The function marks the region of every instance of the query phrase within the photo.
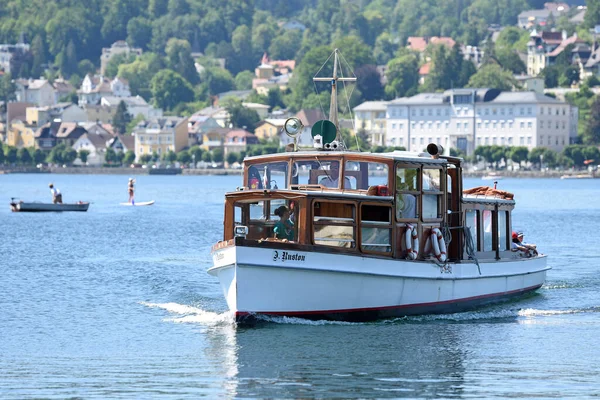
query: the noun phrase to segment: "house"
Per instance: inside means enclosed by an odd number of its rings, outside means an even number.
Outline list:
[[[87,113],[79,106],[69,102],[65,102],[63,103],[59,103],[52,106],[36,107],[28,107],[26,110],[26,118],[27,124],[38,127],[56,119],[58,119],[64,122],[82,122],[87,121]]]
[[[264,53],[259,66],[255,70],[255,77],[252,82],[252,88],[262,95],[267,95],[269,90],[274,88],[278,88],[283,91],[286,90],[294,68],[295,68],[295,60],[270,60],[267,54]]]
[[[30,45],[25,43],[20,42],[16,44],[0,44],[0,69],[6,72],[14,75],[18,73],[23,59],[26,54],[30,52]]]
[[[56,96],[54,87],[45,79],[16,79],[15,84],[17,89],[15,94],[18,102],[28,102],[40,106],[47,106],[55,104]]]
[[[90,104],[86,104],[83,108],[87,115],[87,121],[94,121],[104,123],[112,123],[117,108],[116,106],[94,105]]]
[[[85,150],[89,151],[86,165],[97,166],[102,166],[105,162],[106,150],[113,138],[112,135],[104,133],[92,133],[86,132],[76,140],[72,147],[77,151]],[[82,163],[79,159],[78,163]]]
[[[529,91],[533,91],[540,94],[544,94],[545,85],[544,84],[544,79],[541,77],[535,77],[527,75],[514,75],[515,80],[519,83],[523,90]]]
[[[574,33],[571,37],[567,37],[567,31],[557,32],[546,31],[539,33],[534,29],[530,35],[530,39],[527,45],[527,74],[531,76],[536,76],[546,67],[553,64],[558,56],[570,45],[584,44],[585,42],[577,37],[577,33]],[[591,52],[589,48],[580,47],[577,51],[578,60],[585,59],[589,59]],[[574,54],[569,54],[568,57],[571,62],[574,62]]]
[[[431,71],[432,62],[427,62],[419,67],[419,84],[422,85],[424,84],[426,79],[429,75]]]
[[[318,121],[326,119],[325,113],[318,109],[303,109],[294,116],[299,119],[303,125],[302,133],[297,138],[297,142],[298,146],[313,147],[313,139],[311,133],[312,126]],[[280,147],[284,147],[295,141],[291,138],[282,130],[279,134]]]
[[[221,127],[216,120],[211,117],[206,116],[194,114],[188,118],[188,144],[190,147],[194,145],[202,143],[202,137],[203,133],[211,129],[217,128]]]
[[[210,151],[216,148],[222,148],[224,143],[226,139],[226,135],[234,129],[229,128],[225,128],[219,127],[217,128],[213,128],[206,131],[202,134],[202,143],[200,147],[206,151]]]
[[[248,109],[253,110],[257,113],[260,119],[263,119],[267,117],[270,106],[258,103],[242,102],[242,106]]]
[[[135,151],[135,138],[133,135],[129,135],[115,134],[109,143],[108,147],[112,148],[116,152],[120,152],[125,153],[129,151]]]
[[[248,145],[257,144],[259,143],[259,139],[253,134],[245,130],[241,129],[233,129],[225,135],[225,140],[223,144],[225,158],[231,152],[239,153],[248,149]]]
[[[35,130],[21,121],[15,120],[11,123],[10,129],[7,131],[7,136],[5,141],[6,145],[11,146],[18,148],[29,148],[35,146]]]
[[[161,157],[170,151],[177,152],[188,146],[188,119],[179,117],[161,117],[140,121],[134,129],[136,161],[143,155],[156,153]]]
[[[407,47],[411,50],[419,53],[423,53],[430,44],[437,45],[444,45],[450,49],[454,46],[456,42],[450,37],[439,37],[435,36],[431,37],[423,36],[425,37],[412,37],[412,36],[407,39]]]
[[[226,127],[229,123],[229,114],[225,108],[216,106],[211,106],[197,111],[194,115],[200,116],[199,115],[210,117],[214,119],[221,127]]]
[[[35,106],[35,104],[26,102],[9,102],[7,108],[6,119],[9,123],[15,120],[22,121],[26,121],[27,108]],[[4,117],[4,115],[1,116]]]
[[[133,55],[140,56],[143,52],[141,48],[135,48],[128,45],[126,41],[120,40],[113,43],[110,48],[103,48],[102,53],[100,58],[101,64],[101,69],[100,74],[104,75],[107,66],[110,60],[116,55],[121,54],[125,54],[126,56]]]
[[[386,112],[388,102],[384,101],[367,101],[353,108],[354,116],[354,124],[356,131],[365,130],[370,139],[370,143],[374,146],[385,146],[386,141],[385,137],[386,131]]]
[[[100,100],[100,105],[116,108],[122,100],[127,107],[127,112],[134,118],[141,114],[146,119],[162,118],[163,114],[162,109],[158,109],[147,103],[145,99],[139,95],[137,96],[122,97],[112,96],[103,96]]]
[[[75,93],[76,91],[75,87],[68,81],[61,78],[56,78],[52,84],[55,90],[55,103],[58,103],[64,98],[72,93]]]
[[[73,122],[52,121],[45,124],[35,132],[35,147],[44,150],[51,150],[56,145],[63,143],[70,147],[87,131],[82,127]]]
[[[546,147],[555,151],[560,151],[577,137],[578,108],[569,104],[533,91],[523,92],[503,92],[497,89],[480,88],[476,89],[454,89],[439,93],[421,93],[412,97],[396,99],[387,103],[386,146],[404,146],[410,151],[422,151],[428,143],[440,143],[445,149],[456,148],[471,156],[476,147],[484,145],[517,146],[527,146],[530,150],[536,147]]]
[[[551,17],[556,20],[563,15],[567,15],[570,8],[568,4],[564,3],[555,3],[549,2],[544,4],[544,9],[530,10],[521,12],[518,16],[517,25],[523,29],[529,29],[538,26],[545,26]]]
[[[109,135],[114,137],[116,135],[113,126],[110,124],[105,124],[98,122],[86,122],[78,124],[83,127],[84,127],[89,134],[102,134]]]
[[[102,97],[106,97],[110,96],[123,98],[131,96],[128,82],[124,79],[116,77],[112,80],[107,79],[101,75],[97,75],[93,76],[89,74],[83,79],[80,90],[77,91],[80,105],[95,104],[99,104]]]
[[[255,129],[255,134],[257,138],[262,139],[269,140],[273,138],[277,138],[284,126],[284,124],[287,119],[277,119],[267,118],[258,123]]]

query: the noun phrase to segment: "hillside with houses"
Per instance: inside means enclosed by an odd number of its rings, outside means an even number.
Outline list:
[[[340,126],[347,148],[379,152],[402,148],[419,152],[428,142],[437,142],[470,160],[556,167],[584,167],[591,162],[600,163],[600,101],[597,96],[600,91],[600,0],[554,2],[533,0],[410,0],[336,1],[318,0],[281,2],[229,0],[216,5],[206,0],[98,0],[80,1],[0,0],[0,137],[3,141],[0,165],[68,164],[94,166],[142,164],[175,164],[193,167],[240,164],[245,156],[282,151],[291,140],[281,130],[288,117],[300,117],[305,127],[299,143],[310,145],[310,129],[315,122],[328,116],[329,98],[326,87],[311,81],[335,47],[341,50],[348,73],[359,78],[351,95],[340,104]]]

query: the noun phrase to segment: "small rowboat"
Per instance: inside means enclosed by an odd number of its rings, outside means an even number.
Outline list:
[[[67,204],[39,203],[41,202],[29,202],[17,201],[13,199],[10,204],[12,212],[55,212],[74,211],[87,212],[90,202],[82,202]]]
[[[120,203],[120,205],[125,206],[148,206],[153,205],[155,201],[153,199],[152,201],[142,202],[136,202],[132,203],[130,202],[124,203]]]

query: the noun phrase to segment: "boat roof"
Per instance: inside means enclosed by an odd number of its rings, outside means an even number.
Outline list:
[[[344,150],[340,151],[320,151],[300,150],[302,151],[278,153],[248,157],[244,160],[250,162],[261,161],[278,160],[288,158],[303,158],[322,157],[333,158],[337,157],[350,156],[354,158],[366,158],[370,160],[377,159],[384,161],[389,160],[396,160],[417,163],[438,164],[442,165],[447,164],[450,157],[438,158],[433,158],[428,153],[422,152],[397,151],[382,153],[361,152]]]

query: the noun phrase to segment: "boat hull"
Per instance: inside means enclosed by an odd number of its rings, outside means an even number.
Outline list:
[[[89,207],[89,203],[86,202],[69,204],[40,203],[39,203],[15,202],[17,203],[10,203],[12,212],[60,212],[71,211],[86,212]]]
[[[470,310],[483,305],[506,300],[538,289],[545,281],[547,268],[545,256],[528,259],[513,259],[505,261],[481,262],[479,267],[473,263],[448,264],[441,266],[433,263],[354,256],[344,256],[321,253],[290,251],[235,246],[213,252],[215,266],[208,271],[219,278],[228,305],[238,321],[250,320],[257,314],[348,321],[367,321],[412,315],[459,312]]]

